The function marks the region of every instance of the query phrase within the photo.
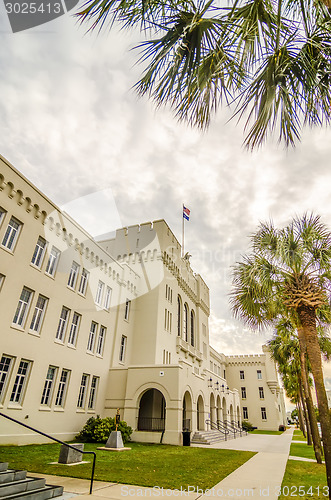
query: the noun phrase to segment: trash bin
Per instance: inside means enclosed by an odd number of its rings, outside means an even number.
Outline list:
[[[191,442],[190,440],[190,436],[191,432],[189,431],[184,431],[182,432],[183,436],[183,446],[190,446]]]

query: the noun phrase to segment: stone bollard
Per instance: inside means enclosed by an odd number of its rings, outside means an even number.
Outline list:
[[[78,463],[82,461],[82,453],[81,453],[84,449],[84,444],[82,443],[73,443],[72,446],[82,451],[77,451],[72,449],[65,445],[62,445],[61,447],[59,456],[58,463],[67,464],[71,464]]]

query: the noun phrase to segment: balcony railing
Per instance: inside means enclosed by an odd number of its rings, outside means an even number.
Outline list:
[[[160,432],[165,430],[165,418],[145,417],[139,417],[138,420],[138,431],[143,431]]]

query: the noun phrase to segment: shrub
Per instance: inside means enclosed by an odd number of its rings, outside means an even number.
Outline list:
[[[246,432],[251,432],[257,427],[253,427],[253,425],[248,421],[244,420],[242,422],[242,426],[243,430],[248,431]]]
[[[105,442],[107,441],[111,431],[116,430],[116,425],[115,418],[107,417],[102,420],[99,415],[96,418],[94,417],[89,418],[83,428],[80,432],[76,437],[76,439],[85,442]],[[119,421],[118,429],[122,435],[123,443],[128,442],[133,431],[131,427],[127,425],[126,421]]]

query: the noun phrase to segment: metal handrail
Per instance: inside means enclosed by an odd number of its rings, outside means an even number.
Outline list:
[[[47,434],[15,419],[14,418],[4,414],[5,413],[0,412],[0,416],[1,416],[22,426],[39,434],[59,443],[68,447],[83,454],[92,454],[93,456],[92,473],[91,471],[90,487],[89,494],[92,494],[93,483],[94,477],[96,458],[96,453],[92,451],[83,451],[77,448]]]
[[[219,424],[217,424],[221,421],[217,421],[217,423],[214,422],[209,419],[208,418],[205,422],[206,424],[210,426],[211,429],[216,430],[225,435],[225,441],[227,441],[227,436],[230,432],[225,426],[221,426],[224,428],[220,428]]]
[[[234,440],[236,437],[236,435],[240,429],[236,427],[236,426],[232,421],[224,420],[224,425],[229,427],[231,432],[233,432],[234,436]]]

